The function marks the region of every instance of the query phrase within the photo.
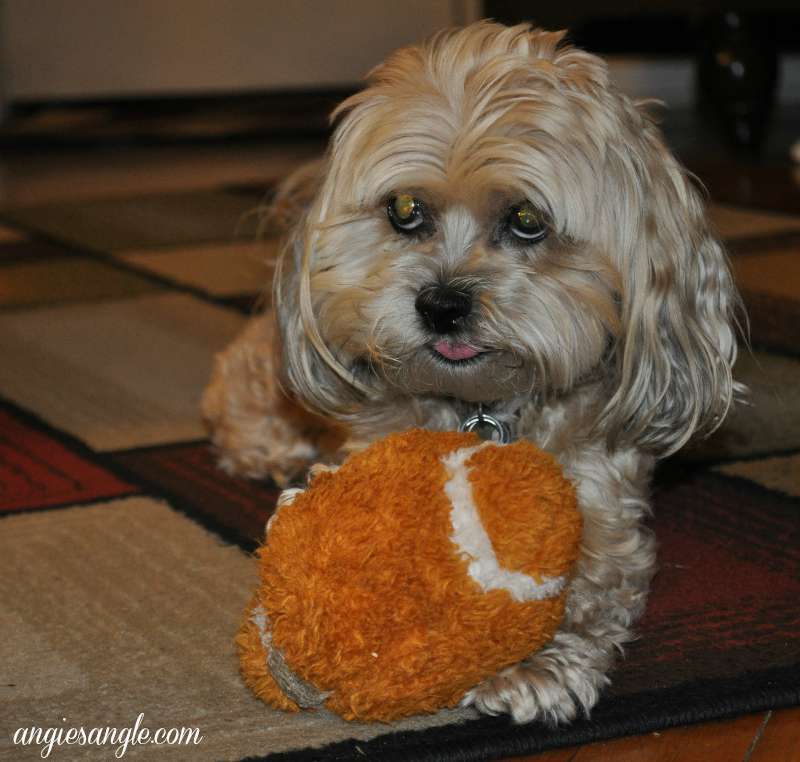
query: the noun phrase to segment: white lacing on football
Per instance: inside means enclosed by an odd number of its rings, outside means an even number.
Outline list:
[[[515,600],[522,602],[552,598],[560,594],[566,583],[566,576],[550,577],[543,576],[540,582],[525,573],[505,569],[500,566],[490,538],[481,521],[480,515],[474,501],[467,462],[476,452],[490,446],[504,446],[487,441],[479,445],[458,449],[443,457],[442,462],[447,470],[449,477],[444,488],[452,506],[450,516],[453,529],[451,539],[468,562],[468,574],[485,591],[498,589],[507,590]]]

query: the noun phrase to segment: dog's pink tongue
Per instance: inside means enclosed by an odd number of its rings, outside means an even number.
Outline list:
[[[456,361],[469,359],[479,354],[479,350],[472,346],[465,343],[450,343],[445,340],[441,340],[434,344],[434,350],[449,360]]]

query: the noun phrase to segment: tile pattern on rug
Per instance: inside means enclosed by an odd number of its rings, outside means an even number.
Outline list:
[[[681,457],[702,460],[734,459],[796,448],[800,449],[800,359],[761,352],[750,353],[743,348],[734,370],[734,377],[749,389],[746,403],[735,405],[722,426],[708,439],[695,441],[681,453]]]
[[[800,656],[800,608],[792,602],[800,599],[800,517],[798,502],[740,480],[703,472],[678,474],[673,469],[671,480],[656,480],[654,494],[654,528],[659,544],[659,569],[652,587],[645,616],[636,628],[640,636],[615,674],[613,692],[668,686],[692,679],[700,668],[707,677],[723,678],[738,674],[745,663],[752,671],[769,664],[796,664]]]
[[[25,239],[21,237],[17,240],[4,242],[0,240],[0,265],[12,262],[27,263],[44,260],[50,260],[74,255],[74,251],[45,241]]]
[[[11,243],[18,242],[24,240],[24,234],[20,231],[14,228],[3,225],[0,224],[0,244]]]
[[[85,249],[103,252],[182,244],[230,241],[233,237],[252,238],[257,228],[256,205],[250,197],[217,191],[198,191],[64,203],[4,208],[0,214],[5,220],[45,235]]]
[[[0,314],[0,353],[16,361],[0,364],[0,393],[98,450],[120,449],[199,439],[204,433],[199,414],[200,395],[210,375],[213,354],[229,344],[245,319],[233,312],[186,295],[162,294],[124,300],[46,308],[25,312]]]
[[[755,348],[770,350],[783,354],[791,355],[796,357],[800,356],[800,298],[782,298],[766,293],[762,293],[742,288],[742,294],[747,314],[751,345]]]
[[[769,489],[800,498],[800,452],[786,456],[774,456],[768,458],[736,462],[719,466],[716,470],[727,475],[741,477],[757,483]]]
[[[2,726],[0,757],[9,752],[16,760],[38,759],[39,748],[11,749],[8,729],[29,726],[131,727],[141,711],[145,728],[198,727],[204,740],[190,749],[165,746],[158,748],[158,759],[229,760],[356,737],[367,738],[393,731],[423,728],[467,719],[470,712],[447,712],[392,725],[352,725],[327,713],[291,714],[271,710],[250,695],[239,678],[233,639],[257,579],[255,560],[236,547],[226,544],[160,502],[144,498],[130,498],[106,504],[4,518],[0,535],[0,624],[4,637],[0,639]],[[114,748],[85,746],[69,748],[70,760],[108,760]],[[153,747],[129,746],[125,759],[153,759]]]
[[[219,302],[240,312],[246,316],[251,317],[261,313],[271,304],[272,294],[267,291],[261,292],[263,293],[228,297],[220,297]]]
[[[259,242],[242,242],[230,244],[211,244],[128,251],[118,257],[133,267],[157,274],[177,284],[193,287],[214,296],[230,297],[269,291],[279,242],[272,237]]]
[[[54,261],[50,260],[33,262],[8,264],[0,269],[0,307],[12,307],[46,305],[121,298],[160,291],[161,286],[149,279],[89,258],[79,257],[69,257]]]
[[[215,455],[207,442],[133,450],[114,454],[112,459],[143,484],[151,486],[228,531],[244,544],[252,546],[263,539],[266,522],[272,514],[280,489],[269,480],[256,480],[229,476],[217,468]]]
[[[797,297],[800,292],[800,246],[799,248],[766,254],[742,255],[734,257],[732,261],[735,277],[741,288],[782,299],[792,299]]]
[[[719,234],[726,240],[737,285],[742,293],[749,320],[750,336],[755,346],[800,355],[800,248],[800,215],[781,214],[751,210],[724,204],[712,203],[709,207],[710,216]]]
[[[349,725],[325,715],[286,716],[272,712],[249,696],[238,679],[230,640],[254,581],[253,559],[197,526],[205,523],[249,550],[260,537],[279,490],[272,484],[229,477],[217,471],[199,419],[198,400],[210,372],[212,356],[240,330],[251,307],[263,274],[250,269],[258,245],[229,243],[237,220],[258,203],[251,194],[215,191],[13,209],[4,215],[48,237],[91,250],[71,258],[127,280],[133,267],[194,291],[195,296],[168,291],[135,295],[123,288],[108,290],[99,303],[51,241],[31,234],[28,260],[22,250],[4,260],[0,242],[0,271],[52,261],[45,274],[71,271],[70,305],[44,307],[32,301],[0,314],[0,351],[15,362],[0,364],[0,393],[81,441],[57,441],[27,418],[0,411],[0,479],[11,510],[59,505],[62,510],[1,518],[0,562],[31,570],[24,576],[0,572],[0,594],[15,604],[0,612],[7,641],[0,640],[0,665],[9,664],[14,677],[0,681],[0,695],[20,722],[47,721],[67,705],[81,724],[131,723],[144,707],[148,724],[198,724],[209,739],[193,759],[227,759],[466,720],[468,713],[446,713],[388,728]],[[640,641],[632,645],[600,710],[622,697],[704,675],[723,679],[749,666],[800,664],[798,597],[797,477],[800,446],[800,359],[792,338],[800,328],[800,285],[786,276],[800,218],[717,206],[713,212],[722,235],[732,242],[734,266],[753,317],[754,343],[786,354],[741,352],[736,376],[751,387],[751,407],[740,406],[717,434],[672,463],[680,478],[657,481],[655,528],[661,544],[661,566]],[[170,498],[180,513],[145,497],[63,509],[63,505],[112,497],[128,486],[106,469],[125,475],[136,490]],[[498,721],[493,730],[510,736],[523,730]],[[42,286],[45,300],[57,299],[52,283]],[[107,753],[87,749],[85,759],[105,758]],[[698,470],[698,464],[715,464],[716,472]],[[125,755],[147,759],[146,748]]]
[[[797,179],[797,168],[787,159],[779,163],[771,162],[745,161],[735,162],[728,159],[721,161],[691,161],[689,169],[701,178],[703,183],[717,203],[748,209],[753,212],[764,211],[769,214],[797,215],[800,211],[800,184]]]
[[[800,230],[789,230],[783,229],[773,234],[738,237],[727,241],[726,246],[729,253],[735,256],[742,255],[771,254],[778,252],[795,251],[800,250]]]
[[[135,487],[70,449],[56,439],[7,410],[0,408],[0,513],[34,509],[120,496],[137,491]]]
[[[753,345],[800,356],[800,234],[775,236],[770,239],[742,239],[734,248],[734,255],[731,260],[737,283],[741,291],[747,311]]]
[[[796,215],[758,211],[721,203],[709,203],[708,212],[714,228],[723,239],[735,239],[744,237],[763,236],[775,233],[789,231],[800,231],[800,216]]]

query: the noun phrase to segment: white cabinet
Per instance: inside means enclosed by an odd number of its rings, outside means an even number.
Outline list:
[[[352,84],[392,49],[421,38],[442,27],[475,20],[481,4],[476,0],[5,0],[0,0],[0,56],[3,62],[0,89],[8,100],[98,99],[116,97],[243,92],[263,90],[332,87]]]

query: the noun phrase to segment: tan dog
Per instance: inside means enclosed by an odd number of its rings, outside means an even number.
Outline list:
[[[641,521],[648,511],[648,481],[655,458],[674,452],[696,432],[712,430],[724,419],[736,388],[730,371],[737,352],[732,317],[738,301],[724,254],[707,225],[701,199],[645,112],[612,85],[602,59],[563,44],[561,33],[483,23],[439,33],[423,44],[400,50],[371,73],[367,87],[336,109],[338,124],[325,159],[287,181],[275,209],[291,226],[275,281],[275,313],[259,317],[218,360],[203,406],[224,469],[285,480],[310,461],[335,459],[388,433],[414,426],[454,429],[480,410],[512,437],[526,437],[556,456],[576,486],[584,523],[581,557],[569,590],[564,625],[545,649],[472,690],[465,700],[488,712],[509,712],[518,720],[566,721],[595,705],[617,651],[632,637],[631,625],[643,610],[655,562],[654,540]],[[315,414],[294,413],[289,399]]]

